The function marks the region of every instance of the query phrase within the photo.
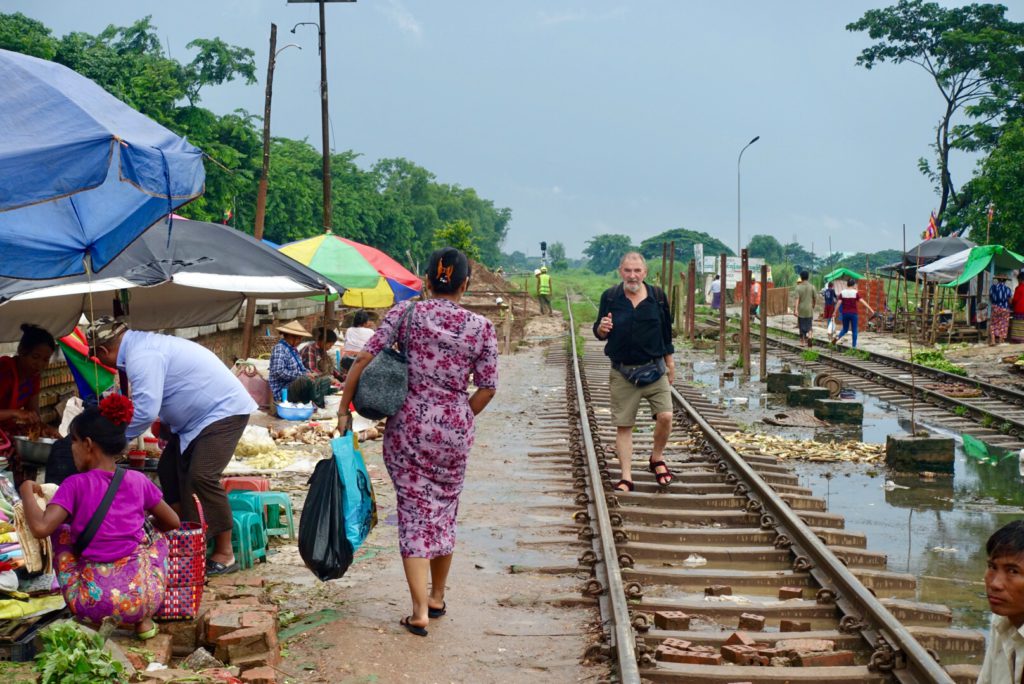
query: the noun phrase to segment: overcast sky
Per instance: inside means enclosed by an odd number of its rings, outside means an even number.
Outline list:
[[[900,247],[903,222],[911,245],[939,203],[929,182],[917,171],[917,158],[928,155],[942,103],[928,75],[912,64],[861,69],[853,61],[869,39],[843,28],[880,2],[801,0],[630,0],[361,0],[327,7],[330,102],[334,149],[360,151],[366,166],[381,158],[403,156],[435,172],[439,181],[474,187],[481,195],[514,212],[504,249],[539,254],[538,241],[563,241],[570,256],[578,255],[589,238],[601,233],[627,233],[637,241],[674,227],[705,231],[734,247],[737,241],[737,153],[754,135],[762,136],[742,157],[742,229],[744,245],[752,234],[768,233],[785,243],[795,238],[807,248],[854,252]],[[125,25],[150,13],[173,58],[189,61],[188,41],[213,36],[256,50],[259,85],[231,84],[204,92],[202,104],[220,113],[239,108],[261,113],[270,23],[278,23],[278,47],[294,41],[304,48],[279,54],[274,90],[273,135],[307,139],[320,149],[319,67],[314,26],[288,32],[297,21],[316,21],[316,4],[286,4],[285,0],[177,0],[170,2],[107,0],[0,0],[2,11],[20,11],[49,25],[57,36],[72,31],[96,33],[109,24]],[[968,179],[974,162],[960,157],[951,171],[957,184]],[[1012,20],[1024,20],[1024,2],[1007,2]]]

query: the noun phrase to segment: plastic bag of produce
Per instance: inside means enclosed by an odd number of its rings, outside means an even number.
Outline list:
[[[236,455],[243,457],[254,456],[273,451],[277,448],[276,444],[266,427],[251,425],[247,425],[244,429],[235,450]]]
[[[304,563],[318,579],[325,581],[342,577],[353,560],[353,547],[346,537],[342,482],[338,467],[338,459],[331,457],[318,462],[308,482],[309,489],[302,509],[298,538],[299,551]]]
[[[377,522],[377,510],[371,481],[361,453],[358,449],[358,443],[352,432],[348,431],[342,437],[336,437],[331,440],[332,450],[336,460],[343,489],[343,506],[346,536],[354,552],[357,551]]]

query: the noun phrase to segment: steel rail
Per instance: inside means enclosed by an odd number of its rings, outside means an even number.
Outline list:
[[[761,523],[763,528],[777,529],[776,545],[791,548],[796,555],[793,568],[809,571],[823,588],[818,595],[818,602],[834,602],[846,615],[844,622],[849,630],[859,632],[874,649],[870,666],[887,672],[904,684],[919,683],[953,684],[954,680],[937,661],[847,568],[817,536],[705,418],[673,386],[672,397],[700,429],[709,445],[723,458],[722,463],[736,475],[749,499],[747,510],[755,513],[763,512]]]
[[[594,544],[598,557],[595,566],[595,574],[604,574],[606,595],[610,609],[610,615],[604,616],[615,655],[620,681],[624,684],[639,684],[641,680],[637,658],[636,635],[632,627],[608,506],[588,417],[586,411],[587,401],[584,391],[579,357],[576,352],[576,331],[571,304],[567,291],[566,295],[570,335],[569,340],[581,433],[587,460],[589,500],[596,514],[591,519],[591,524],[597,527]]]
[[[988,397],[1001,399],[1019,406],[1024,406],[1024,392],[984,381],[979,379],[966,377],[892,356],[858,348],[859,352],[869,354],[867,360],[901,369],[934,379],[953,383],[973,385]],[[768,326],[769,332],[782,333],[790,333],[784,329]],[[792,344],[776,338],[769,338],[769,342],[782,343],[788,345]]]
[[[852,374],[864,377],[868,375],[879,379],[878,383],[886,387],[897,388],[904,393],[918,398],[934,405],[943,405],[954,408],[963,407],[972,418],[980,422],[983,416],[987,415],[1013,426],[1008,434],[1016,438],[1024,434],[1024,421],[972,404],[970,398],[961,398],[951,397],[934,390],[929,389],[919,384],[886,375],[860,365],[854,361],[827,354],[819,354],[816,362],[827,364],[843,369]],[[777,347],[781,347],[793,352],[803,351],[801,347],[779,339],[768,338],[768,343]],[[965,378],[953,375],[963,383]],[[969,385],[979,381],[966,380]]]

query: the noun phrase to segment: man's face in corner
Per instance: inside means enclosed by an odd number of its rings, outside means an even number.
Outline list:
[[[989,558],[985,579],[986,592],[991,611],[995,614],[1008,618],[1014,626],[1019,628],[1024,622],[1024,552],[1014,555],[1002,555]]]
[[[627,292],[634,293],[639,291],[643,281],[647,274],[647,270],[644,264],[641,260],[634,258],[630,258],[625,260],[619,268],[619,272]]]

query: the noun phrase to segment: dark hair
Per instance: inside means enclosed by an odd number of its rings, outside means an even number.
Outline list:
[[[804,270],[800,272],[800,278],[805,281],[809,280],[809,272],[805,270]]]
[[[20,327],[23,333],[17,349],[19,354],[29,353],[37,347],[43,345],[48,346],[52,352],[56,350],[56,343],[54,337],[46,330],[38,326],[24,322]]]
[[[856,280],[852,277],[847,279],[847,284],[850,288],[851,287],[855,286],[856,282]]]
[[[125,432],[127,424],[117,425],[102,414],[98,408],[88,408],[73,419],[69,427],[69,435],[78,440],[89,438],[108,456],[115,457],[123,453],[127,445]]]
[[[354,313],[352,321],[352,326],[356,327],[360,327],[364,325],[368,322],[370,317],[368,313],[364,309],[359,309]]]
[[[331,329],[327,329],[325,335],[325,330],[323,326],[313,329],[313,337],[315,341],[320,342],[326,338],[326,342],[330,344],[336,343],[338,339],[336,332]]]
[[[986,545],[986,551],[989,559],[1004,556],[1016,556],[1024,551],[1024,520],[1016,520],[1007,524],[992,534],[989,538]]]
[[[827,287],[831,287],[834,288],[834,281],[830,281],[827,283]]]
[[[430,257],[427,266],[427,275],[432,291],[438,294],[451,294],[457,291],[470,276],[471,270],[468,259],[464,253],[452,247],[447,247],[435,251]]]

